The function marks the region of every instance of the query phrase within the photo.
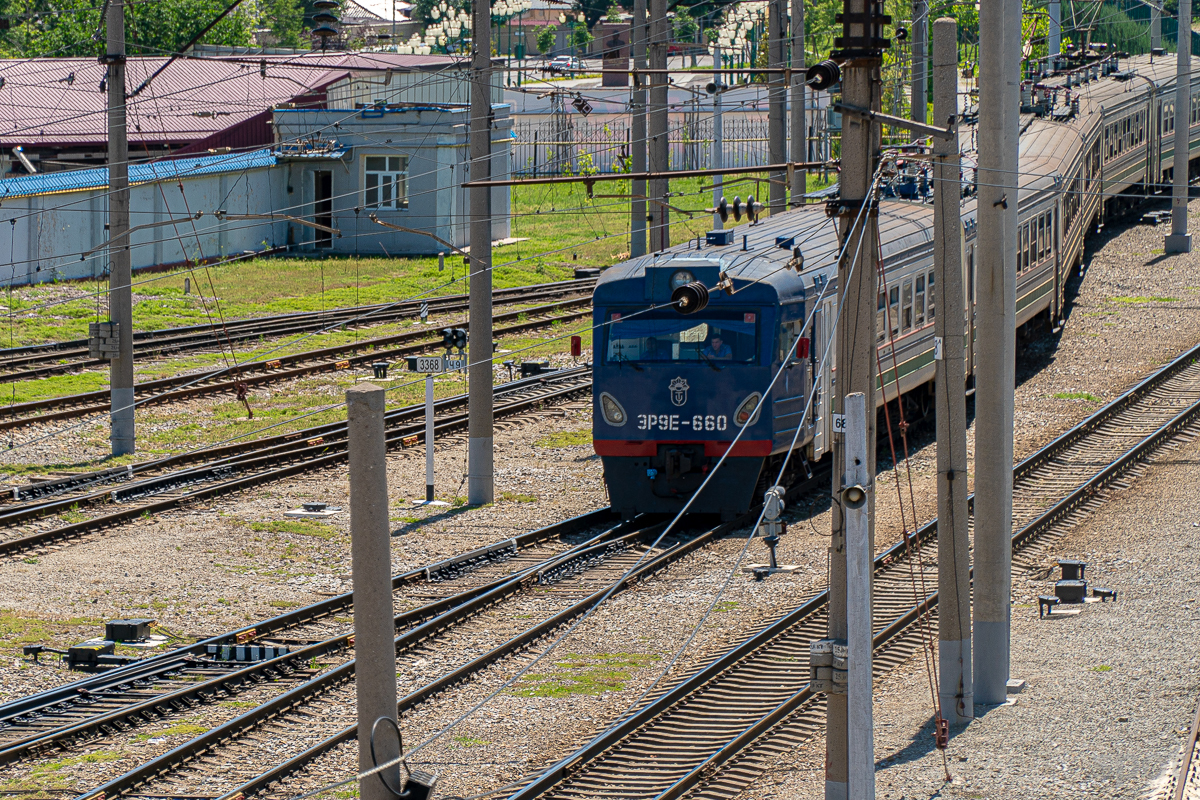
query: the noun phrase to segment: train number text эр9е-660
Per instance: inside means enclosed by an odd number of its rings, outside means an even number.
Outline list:
[[[728,422],[726,415],[694,415],[690,420],[679,415],[650,415],[642,414],[637,416],[639,430],[650,430],[677,431],[684,427],[696,431],[702,430],[709,431],[726,431]]]

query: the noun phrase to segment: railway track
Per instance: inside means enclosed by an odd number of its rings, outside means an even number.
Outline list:
[[[619,526],[544,565],[518,573],[497,587],[397,637],[398,671],[412,675],[421,655],[439,651],[444,657],[437,668],[418,673],[399,703],[401,715],[436,700],[439,695],[479,671],[513,655],[596,605],[604,596],[649,578],[675,561],[703,547],[749,521],[745,518],[709,529],[694,537],[666,539],[655,552],[648,551],[647,540],[660,532],[663,523],[650,526]],[[82,798],[113,797],[249,795],[278,781],[356,736],[352,678],[353,662],[349,661],[85,793]],[[446,655],[434,629],[451,630],[469,643],[456,658]],[[626,576],[641,557],[646,559]],[[505,617],[515,609],[525,613]],[[271,760],[284,753],[282,762]],[[478,614],[470,623],[460,622]]]
[[[314,678],[318,672],[309,666],[314,658],[345,662],[352,628],[344,615],[353,609],[352,593],[346,593],[269,619],[4,705],[0,705],[0,766],[79,747],[87,742],[145,727],[270,683],[273,696]],[[618,517],[606,508],[392,577],[396,604],[407,607],[394,617],[398,633],[415,629],[439,616],[443,626],[455,623],[545,575],[565,575],[588,559],[606,556],[628,538],[628,528],[615,527]],[[257,661],[235,661],[210,654],[209,649],[238,645],[289,646],[289,653]]]
[[[326,372],[334,372],[424,353],[441,343],[440,334],[431,329],[424,328],[334,347],[307,351],[265,360],[246,362],[234,368],[222,368],[140,383],[135,386],[135,399],[139,406],[159,405],[208,395],[238,392],[249,388]],[[111,401],[109,390],[102,390],[14,404],[0,408],[0,430],[26,427],[31,425],[109,412]],[[493,336],[517,334],[557,324],[570,323],[590,315],[590,295],[494,315]]]
[[[99,531],[147,513],[151,514],[339,463],[347,459],[346,423],[342,421],[243,443],[227,444],[122,468],[92,472],[15,488],[12,500],[0,506],[0,538],[0,557],[16,557]],[[495,414],[497,419],[523,414],[549,403],[560,402],[590,392],[591,382],[589,367],[577,367],[505,383],[495,389]],[[424,442],[424,405],[419,404],[388,411],[385,417],[387,447],[402,450]],[[461,394],[435,402],[435,437],[464,429],[467,423],[467,394]],[[47,526],[41,520],[67,512],[96,514],[84,520]]]
[[[642,705],[582,748],[536,776],[509,799],[603,797],[728,798],[746,789],[772,758],[822,728],[824,719],[823,699],[807,686],[809,641],[824,637],[827,594],[823,591],[757,631],[723,655]],[[1123,486],[1153,452],[1178,436],[1200,416],[1200,350],[1197,346],[1014,467],[1014,567],[1028,566],[1040,560],[1065,522],[1072,522],[1100,504],[1105,487]],[[884,671],[905,659],[917,643],[913,624],[936,612],[937,592],[921,597],[909,575],[924,573],[924,586],[936,586],[936,519],[875,558],[874,631],[877,670]]]
[[[359,327],[416,318],[423,303],[431,314],[449,313],[466,310],[469,296],[462,294],[391,303],[336,308],[324,311],[304,312],[231,320],[225,323],[170,328],[154,331],[135,332],[134,351],[137,358],[203,349],[217,349],[229,343],[292,335],[339,327]],[[89,358],[87,339],[0,349],[0,383],[31,379],[72,372],[88,367],[106,365],[105,361]],[[493,290],[494,305],[548,301],[557,298],[590,293],[595,283],[594,278]]]
[[[1160,780],[1156,780],[1150,790],[1139,795],[1139,800],[1200,800],[1200,704],[1198,704],[1188,735],[1183,744],[1178,761],[1171,764],[1170,769]]]

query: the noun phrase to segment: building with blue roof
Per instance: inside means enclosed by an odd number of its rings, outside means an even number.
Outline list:
[[[276,146],[243,152],[220,152],[130,165],[130,231],[127,242],[135,270],[226,258],[239,253],[307,254],[426,255],[469,246],[468,192],[460,187],[470,176],[466,107],[457,106],[383,106],[351,109],[275,110],[271,120]],[[0,224],[0,237],[7,231],[12,258],[7,270],[0,266],[0,279],[13,284],[102,277],[107,274],[109,242],[107,228],[108,169],[103,167],[23,176],[0,180]],[[507,177],[511,171],[511,123],[506,105],[494,106],[492,178]],[[493,241],[509,237],[509,190],[493,189]]]

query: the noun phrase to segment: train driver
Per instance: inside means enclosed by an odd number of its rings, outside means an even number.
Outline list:
[[[710,340],[709,346],[704,349],[701,354],[706,358],[717,360],[732,360],[732,352],[730,346],[724,343],[719,334],[714,334]]]

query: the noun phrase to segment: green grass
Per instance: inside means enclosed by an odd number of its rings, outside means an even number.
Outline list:
[[[81,755],[68,757],[55,761],[34,766],[24,778],[0,784],[0,792],[10,795],[19,795],[24,792],[32,794],[47,791],[61,792],[72,785],[69,777],[59,774],[63,771],[79,765],[103,763],[120,759],[122,755],[109,751],[98,751]]]
[[[623,689],[634,670],[643,668],[658,660],[660,656],[647,654],[615,653],[590,656],[586,655],[568,654],[567,659],[557,662],[555,671],[547,673],[527,674],[513,691],[519,696],[559,698],[577,694],[594,695]]]
[[[273,600],[268,602],[269,607],[284,609],[288,609],[298,607],[301,603],[279,600]]]
[[[264,523],[260,522],[250,523],[250,528],[257,532],[284,533],[320,538],[326,540],[333,540],[343,536],[341,531],[328,524],[302,519],[294,520],[277,520]]]
[[[489,742],[481,739],[468,736],[456,736],[451,738],[454,745],[461,747],[475,747],[489,744]]]
[[[1095,403],[1102,403],[1101,399],[1090,393],[1086,392],[1057,392],[1052,395],[1052,398],[1066,400],[1083,400]]]
[[[500,498],[501,500],[510,502],[525,503],[537,502],[538,498],[534,495],[509,492],[501,492]]]
[[[590,445],[592,440],[592,434],[590,429],[573,431],[557,431],[541,438],[535,442],[535,446],[546,448],[563,448],[573,446]]]
[[[178,723],[165,729],[138,734],[134,738],[140,741],[145,741],[149,739],[185,735],[192,737],[197,736],[207,732],[209,728],[193,723]]]
[[[1166,303],[1173,302],[1178,302],[1178,298],[1166,296],[1117,296],[1109,298],[1111,302],[1128,305],[1135,305],[1156,302]]]
[[[1108,672],[1112,670],[1112,667],[1109,665],[1100,665],[1089,668],[1095,672]]]
[[[719,613],[723,613],[731,611],[737,608],[741,604],[737,601],[722,601],[715,606],[715,612]]]
[[[96,618],[82,617],[75,617],[58,620],[51,620],[23,616],[11,610],[0,609],[0,645],[19,651],[23,645],[49,643],[68,632],[72,628],[88,625],[98,625],[100,620]]]
[[[136,274],[134,290],[134,324],[137,331],[359,304],[393,302],[398,298],[466,293],[462,258],[447,256],[445,272],[438,272],[436,258],[332,257],[319,258],[262,258],[197,268],[186,274]],[[569,279],[575,266],[606,266],[628,257],[629,199],[589,197],[582,183],[515,187],[512,196],[513,212],[511,236],[529,240],[494,250],[493,285],[498,288]],[[97,320],[96,292],[107,287],[88,281],[19,287],[12,292],[10,305],[0,297],[0,306],[17,314],[11,333],[15,345],[86,337],[88,323]],[[711,228],[711,216],[702,210],[711,205],[711,190],[708,178],[686,178],[671,181],[673,207],[693,210],[694,216],[672,211],[672,242],[682,243]],[[766,198],[766,182],[735,182],[735,176],[725,176],[726,196]],[[627,180],[596,183],[596,194],[629,196],[630,186]],[[106,376],[89,373],[74,377],[76,384],[98,388]],[[184,277],[192,278],[193,294],[183,295]],[[810,185],[816,189],[816,176],[810,176]],[[199,356],[195,363],[213,363]]]

